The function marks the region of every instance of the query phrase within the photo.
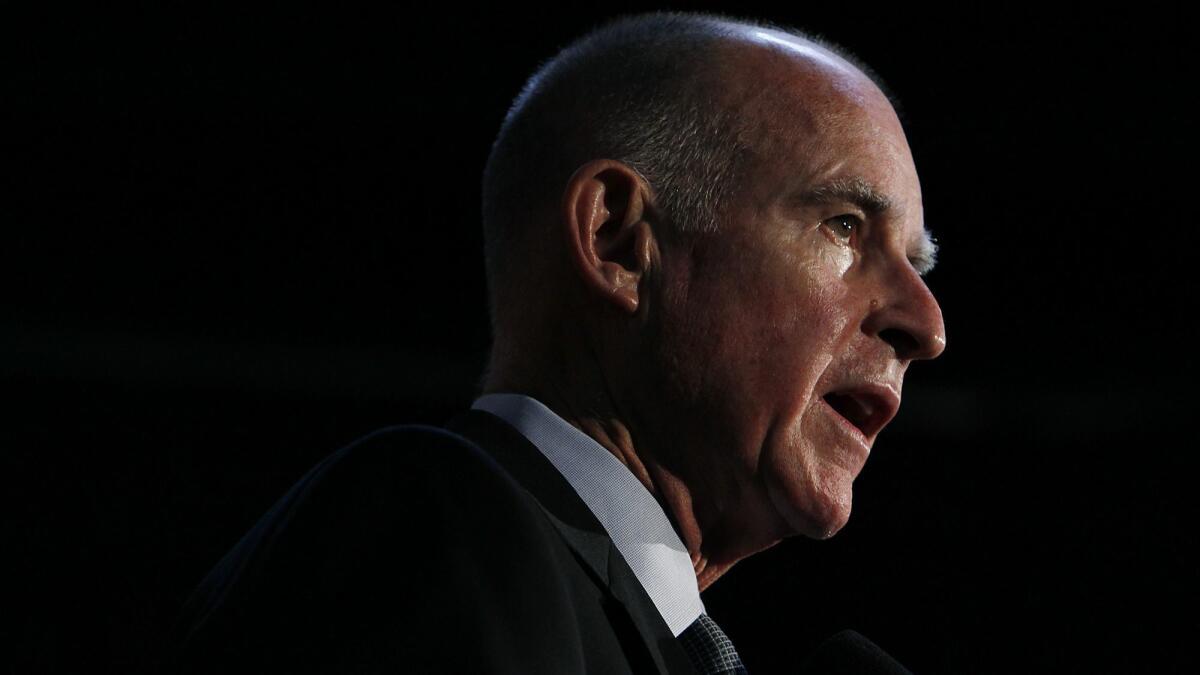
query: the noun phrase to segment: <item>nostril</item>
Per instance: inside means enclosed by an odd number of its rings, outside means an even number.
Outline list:
[[[884,330],[879,333],[879,337],[889,344],[895,351],[898,358],[903,359],[910,359],[915,357],[921,349],[921,343],[915,337],[905,330],[894,328],[890,328]]]

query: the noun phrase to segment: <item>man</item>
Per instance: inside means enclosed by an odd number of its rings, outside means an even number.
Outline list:
[[[219,565],[192,604],[182,666],[198,670],[484,672],[741,672],[743,666],[728,640],[705,614],[699,594],[741,559],[794,535],[830,538],[850,517],[852,485],[880,431],[898,410],[903,373],[914,360],[935,358],[946,344],[939,307],[920,277],[933,265],[934,245],[924,228],[919,182],[900,123],[881,88],[844,56],[791,32],[708,16],[655,14],[614,22],[568,47],[531,78],[509,112],[489,158],[483,189],[486,258],[495,342],[482,396],[471,411],[444,429],[401,427],[380,432],[332,456],[306,476]]]

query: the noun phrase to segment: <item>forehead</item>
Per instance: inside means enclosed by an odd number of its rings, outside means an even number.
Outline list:
[[[744,45],[761,47],[769,50],[773,49],[791,56],[801,64],[815,70],[824,71],[827,76],[855,79],[862,75],[860,71],[839,56],[821,46],[790,34],[771,29],[747,27],[740,31],[740,40]]]
[[[768,29],[742,27],[738,37],[728,40],[720,74],[723,104],[745,120],[750,129],[757,127],[771,146],[788,141],[884,142],[907,151],[907,145],[898,119],[888,99],[873,81],[852,64],[825,48],[792,35]]]
[[[824,89],[822,100],[828,100],[833,92],[862,104],[873,94],[883,95],[871,80],[858,68],[828,48],[791,34],[766,28],[737,26],[721,44],[725,49],[721,59],[731,67],[725,70],[726,75],[740,76],[755,91],[777,91],[784,81],[798,82],[808,91],[815,94]]]
[[[828,50],[790,35],[763,29],[745,28],[742,39],[733,41],[723,76],[728,84],[726,104],[742,119],[745,145],[749,151],[750,163],[745,167],[750,186],[763,199],[808,192],[823,186],[869,186],[873,203],[884,202],[893,215],[903,210],[923,230],[919,181],[901,124],[884,93],[864,73]],[[834,190],[830,194],[852,192]],[[869,191],[855,189],[861,195]]]

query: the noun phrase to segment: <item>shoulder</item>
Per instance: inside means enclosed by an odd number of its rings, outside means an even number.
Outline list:
[[[320,529],[323,541],[337,540],[371,550],[376,559],[399,557],[449,562],[475,552],[502,553],[530,558],[544,552],[555,533],[532,496],[480,447],[462,437],[444,429],[422,426],[405,426],[380,430],[342,449],[312,471],[311,481],[296,498],[296,519]]]
[[[336,452],[306,474],[223,559],[198,592],[189,618],[189,652],[239,660],[290,655],[289,662],[361,667],[367,664],[412,664],[423,656],[425,643],[456,635],[468,645],[494,644],[493,650],[464,649],[425,665],[430,670],[453,663],[472,671],[483,659],[507,662],[526,637],[551,634],[571,617],[570,597],[561,580],[563,564],[571,564],[552,526],[533,499],[484,450],[460,436],[438,427],[406,426],[380,430]],[[514,644],[510,647],[500,638],[511,632]]]
[[[264,560],[291,553],[310,544],[325,550],[357,550],[370,548],[375,555],[385,554],[401,556],[420,553],[427,557],[437,552],[436,545],[451,539],[497,535],[505,542],[511,534],[543,530],[535,501],[484,450],[457,434],[437,427],[411,425],[386,428],[364,437],[335,452],[309,471],[269,510],[234,549],[251,549]],[[353,560],[339,554],[335,558],[338,566],[354,565]],[[315,552],[304,551],[307,560]]]
[[[484,450],[465,438],[443,428],[419,425],[406,425],[382,429],[361,438],[329,456],[302,479],[301,484],[311,483],[315,487],[324,483],[333,485],[350,480],[386,487],[390,484],[406,485],[418,478],[441,477],[447,479],[475,480],[493,485],[498,489],[515,486],[505,472]]]

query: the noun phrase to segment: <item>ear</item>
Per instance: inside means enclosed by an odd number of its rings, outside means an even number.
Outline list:
[[[639,286],[650,266],[654,240],[648,217],[649,188],[639,174],[626,164],[613,160],[592,160],[579,167],[569,180],[563,197],[562,216],[568,253],[574,268],[586,287],[631,315],[639,307]]]

